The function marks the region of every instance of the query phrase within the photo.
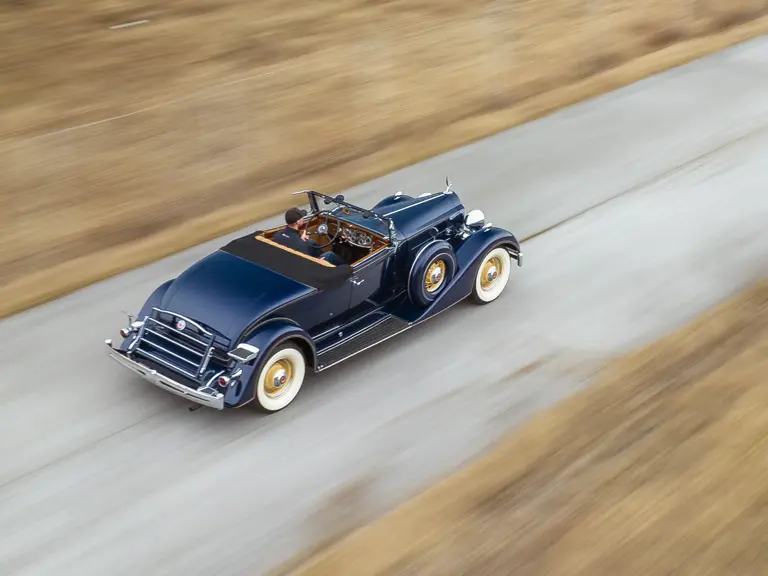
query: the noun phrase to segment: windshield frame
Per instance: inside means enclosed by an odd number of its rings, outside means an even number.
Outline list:
[[[311,210],[311,214],[315,214],[323,210],[327,210],[337,217],[343,219],[343,215],[335,213],[342,208],[346,208],[360,215],[365,219],[373,219],[383,223],[387,227],[390,245],[395,245],[397,235],[394,223],[390,218],[369,210],[347,202],[343,199],[343,195],[338,195],[334,197],[311,190],[303,190],[292,193],[293,195],[306,194],[308,198]],[[322,200],[323,204],[328,205],[336,205],[331,209],[321,209],[318,199]],[[377,233],[375,229],[371,229],[372,232]]]

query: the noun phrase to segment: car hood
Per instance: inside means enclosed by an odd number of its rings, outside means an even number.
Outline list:
[[[174,280],[162,299],[161,308],[190,318],[206,326],[232,341],[236,340],[246,328],[259,318],[289,302],[313,292],[314,288],[288,278],[269,269],[250,262],[223,251],[219,250],[196,263]]]

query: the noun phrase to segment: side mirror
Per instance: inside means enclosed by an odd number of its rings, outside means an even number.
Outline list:
[[[467,213],[465,220],[465,225],[471,229],[477,229],[482,228],[485,222],[485,216],[483,212],[478,209],[474,209]]]
[[[341,202],[343,202],[345,198],[343,194],[339,194],[335,196],[335,200]]]

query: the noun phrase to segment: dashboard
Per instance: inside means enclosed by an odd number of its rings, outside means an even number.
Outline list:
[[[361,230],[344,226],[342,228],[341,237],[351,245],[361,248],[371,248],[373,245],[373,239],[372,235],[366,233]]]
[[[340,218],[320,223],[315,227],[310,225],[310,233],[318,234],[334,240],[333,246],[329,249],[349,262],[355,262],[387,246],[386,240],[362,227],[353,223],[346,222]],[[336,228],[339,224],[341,229],[337,233]]]

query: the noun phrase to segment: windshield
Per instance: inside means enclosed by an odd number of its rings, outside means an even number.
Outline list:
[[[389,237],[391,243],[395,238],[395,232],[393,222],[389,218],[349,203],[345,201],[343,195],[333,197],[310,190],[304,190],[293,194],[307,194],[310,208],[312,213],[323,212],[330,212],[333,216],[369,229],[373,232]]]

